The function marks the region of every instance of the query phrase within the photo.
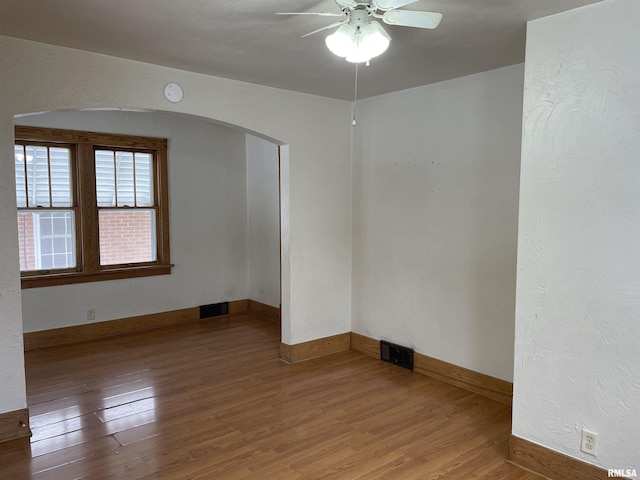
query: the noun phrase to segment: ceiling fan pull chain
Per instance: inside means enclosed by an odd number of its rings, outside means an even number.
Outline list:
[[[355,85],[354,92],[353,111],[353,115],[352,126],[355,127],[356,125],[356,104],[357,100],[358,78],[358,71],[359,63],[355,63]]]

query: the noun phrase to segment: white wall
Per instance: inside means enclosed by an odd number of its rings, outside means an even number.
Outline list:
[[[21,316],[12,153],[13,137],[13,116],[17,114],[66,109],[105,108],[164,110],[210,118],[270,137],[288,145],[287,182],[282,187],[287,204],[287,217],[282,220],[287,236],[287,270],[283,276],[283,342],[293,344],[350,331],[351,249],[351,211],[344,206],[350,204],[350,103],[266,87],[60,47],[0,37],[0,207],[0,272],[0,363],[3,385],[0,395],[0,413],[25,407]],[[185,91],[185,99],[177,104],[167,103],[162,94],[163,86],[171,81],[180,83]]]
[[[640,6],[636,0],[613,0],[529,23],[527,42],[517,292],[513,434],[587,462],[610,468],[640,468],[640,298],[640,53],[639,44]],[[581,428],[598,433],[598,457],[579,452]]]
[[[96,321],[101,321],[172,310],[225,301],[247,298],[248,288],[246,239],[247,195],[245,151],[245,134],[204,120],[171,114],[111,111],[94,112],[56,112],[17,118],[15,124],[161,137],[168,139],[171,261],[176,265],[169,275],[23,290],[22,298],[24,331],[29,332],[87,323],[86,314],[87,309],[96,309]]]
[[[248,298],[274,307],[280,307],[280,244],[279,213],[279,170],[278,145],[252,135],[246,135],[248,230],[248,259],[249,293]]]
[[[354,189],[353,198],[354,217],[353,330],[364,335],[413,347],[417,352],[506,380],[512,380],[519,164],[521,133],[523,66],[519,65],[358,102],[358,124],[355,131]]]
[[[13,160],[11,146],[0,141],[0,386],[0,413],[26,408],[25,391],[24,361],[21,312],[19,268],[17,226],[15,206],[15,175],[11,171]],[[4,116],[0,107],[0,131],[7,132],[13,130],[13,120],[9,114]]]

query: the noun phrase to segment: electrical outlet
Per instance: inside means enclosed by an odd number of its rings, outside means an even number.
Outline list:
[[[95,320],[96,316],[96,312],[95,309],[89,309],[88,311],[87,309],[86,319],[89,321]]]
[[[596,456],[597,438],[597,434],[593,432],[583,429],[581,437],[581,451],[588,454]]]

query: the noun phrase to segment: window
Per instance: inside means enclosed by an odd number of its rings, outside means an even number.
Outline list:
[[[18,210],[19,250],[23,288],[95,281],[170,273],[169,246],[167,172],[167,141],[163,139],[17,126],[15,132],[16,197]]]
[[[75,268],[77,264],[75,249],[75,239],[76,197],[72,182],[72,147],[68,145],[51,146],[45,145],[33,145],[24,143],[15,147],[15,158],[19,235],[20,245],[20,266],[22,271],[30,271]]]
[[[96,189],[100,254],[100,265],[113,265],[156,261],[155,214],[151,171],[153,158],[152,152],[139,152],[101,149],[95,151]]]

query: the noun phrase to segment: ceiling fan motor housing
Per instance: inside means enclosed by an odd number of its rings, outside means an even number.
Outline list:
[[[351,11],[349,15],[349,23],[356,27],[361,27],[367,24],[370,20],[369,21],[370,12],[366,9],[357,7],[357,8]]]

